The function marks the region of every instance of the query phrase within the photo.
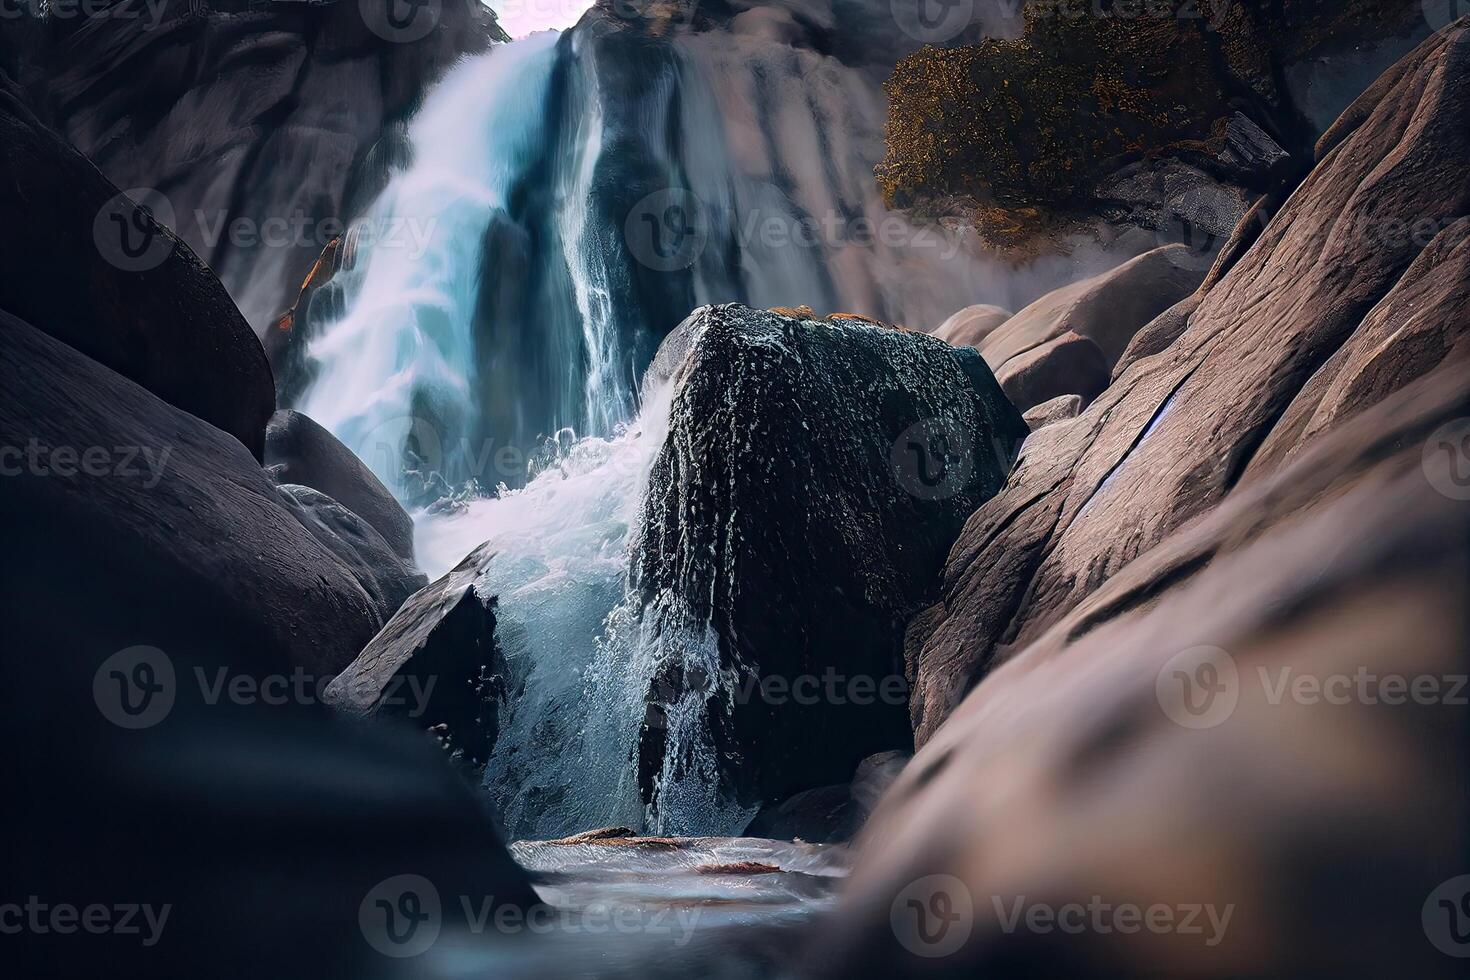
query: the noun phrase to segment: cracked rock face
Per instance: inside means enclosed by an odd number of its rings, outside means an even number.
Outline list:
[[[780,799],[799,790],[845,781],[864,755],[907,745],[901,623],[932,601],[938,569],[964,517],[1000,485],[1026,427],[975,351],[951,347],[922,334],[847,319],[817,320],[727,306],[700,309],[671,336],[652,370],[669,372],[676,384],[669,434],[651,472],[633,578],[646,597],[645,616],[662,615],[675,627],[711,633],[729,686],[711,688],[714,734],[723,772],[738,797],[752,801]],[[669,713],[701,679],[673,660],[654,682],[641,746],[640,775],[648,791],[665,761]],[[811,697],[798,696],[803,677],[817,684]],[[823,677],[838,677],[836,695],[824,691]],[[768,696],[767,682],[781,684],[782,696]]]
[[[1121,568],[1245,483],[1266,478],[1311,440],[1465,349],[1466,214],[1470,212],[1470,53],[1462,28],[1428,40],[1360,98],[1322,141],[1320,163],[1243,253],[1217,269],[1198,305],[1182,304],[1159,318],[1170,319],[1150,354],[1129,358],[1110,387],[1079,418],[1047,426],[1030,439],[1006,488],[971,517],[945,569],[943,610],[909,644],[920,649],[912,707],[917,739],[922,745],[979,677],[1051,626]]]

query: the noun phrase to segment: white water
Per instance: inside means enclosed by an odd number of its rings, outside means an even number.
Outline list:
[[[433,223],[424,254],[379,242],[363,249],[341,283],[347,312],[310,347],[321,372],[301,407],[356,451],[405,500],[404,444],[456,482],[472,475],[489,487],[513,474],[485,472],[494,451],[479,423],[490,400],[517,438],[556,431],[557,458],[525,484],[447,513],[416,512],[418,562],[435,577],[487,540],[498,550],[480,588],[500,598],[499,639],[510,667],[510,696],[486,783],[512,836],[548,838],[614,823],[673,834],[737,834],[751,814],[721,797],[705,711],[734,680],[721,674],[713,642],[663,596],[646,608],[628,587],[628,566],[649,468],[666,434],[669,388],[638,394],[639,357],[629,337],[666,332],[674,323],[647,323],[623,226],[604,212],[617,171],[599,170],[614,118],[622,120],[620,152],[642,153],[668,184],[693,194],[706,219],[710,243],[688,272],[655,280],[674,297],[687,289],[698,303],[740,301],[756,306],[806,305],[925,326],[976,300],[1010,302],[1013,277],[943,235],[916,231],[882,207],[871,174],[880,151],[883,97],[865,77],[814,51],[719,31],[680,39],[670,68],[654,76],[632,107],[607,105],[593,57],[546,34],[498,48],[457,68],[437,87],[411,128],[415,162],[394,178],[363,224],[383,229],[399,219]],[[712,678],[714,687],[668,707],[667,751],[652,810],[640,799],[635,755],[648,685],[671,663]],[[487,230],[503,219],[543,250],[516,266],[485,267]],[[531,272],[542,280],[530,303],[509,314],[501,299]],[[508,215],[531,190],[535,214]],[[546,221],[542,238],[527,230],[538,216]]]

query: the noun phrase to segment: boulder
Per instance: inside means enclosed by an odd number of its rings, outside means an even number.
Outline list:
[[[1082,398],[1076,394],[1059,396],[1028,409],[1022,416],[1033,432],[1053,423],[1077,417],[1082,409]]]
[[[743,837],[782,840],[796,840],[812,843],[837,843],[847,841],[856,835],[875,808],[882,795],[898,776],[910,755],[901,751],[886,751],[872,755],[860,762],[850,783],[815,788],[797,793],[779,803],[763,806],[742,832]]]
[[[997,328],[1012,316],[1011,312],[997,306],[986,304],[977,304],[958,311],[933,331],[932,335],[953,345],[977,347]]]
[[[7,524],[6,597],[15,618],[39,618],[55,647],[116,650],[145,643],[172,653],[210,654],[235,667],[285,671],[297,666],[317,678],[329,677],[349,663],[384,623],[377,605],[348,565],[306,530],[258,464],[238,441],[26,323],[0,313],[0,438],[7,474],[0,484]]]
[[[1048,293],[1026,307],[988,335],[978,347],[998,376],[1010,361],[1070,332],[1093,341],[1104,355],[1106,366],[1111,369],[1134,335],[1150,321],[1192,293],[1204,279],[1210,265],[1186,246],[1177,244],[1155,249],[1132,259],[1114,269]]]
[[[59,136],[45,128],[9,85],[0,83],[0,140],[7,149],[0,165],[0,206],[13,231],[0,237],[0,266],[9,271],[0,281],[0,308],[61,340],[171,404],[230,434],[260,459],[266,423],[275,406],[275,386],[261,345],[212,271],[144,206],[159,207],[151,197],[134,202]]]
[[[944,613],[921,644],[911,702],[918,743],[927,741],[950,710],[986,671],[1036,638],[1129,562],[1217,504],[1239,485],[1266,478],[1306,446],[1395,389],[1461,351],[1465,334],[1463,217],[1470,211],[1470,55],[1460,27],[1425,41],[1391,76],[1393,84],[1373,86],[1347,113],[1316,168],[1186,317],[1172,343],[1133,361],[1078,420],[1042,429],[1030,438],[1004,491],[977,509],[949,557],[943,591]],[[1428,216],[1441,233],[1425,236],[1410,231]]]
[[[357,717],[403,719],[421,730],[431,731],[456,764],[470,770],[482,770],[494,748],[498,734],[499,707],[505,697],[505,663],[496,641],[495,599],[481,599],[474,584],[494,554],[483,545],[449,573],[411,597],[360,654],[325,689],[327,703]]]
[[[1461,901],[1466,801],[1456,780],[1441,777],[1468,764],[1462,691],[1470,642],[1470,505],[1463,446],[1443,439],[1446,425],[1462,436],[1470,405],[1470,376],[1463,363],[1446,366],[1304,447],[1295,461],[1226,498],[1214,511],[1129,564],[985,679],[928,741],[890,790],[860,838],[855,870],[842,901],[812,944],[804,965],[814,975],[1169,977],[1459,976],[1455,939],[1441,906]],[[1135,928],[1144,910],[1169,909],[1171,928]],[[1072,928],[1031,913],[1080,908]]]
[[[350,571],[373,603],[381,620],[385,622],[395,613],[407,598],[428,584],[428,579],[395,553],[379,533],[359,516],[328,496],[310,487],[286,483],[277,486],[287,507],[307,531]]]
[[[413,522],[404,509],[370,469],[349,449],[310,417],[293,410],[281,410],[272,415],[266,431],[265,462],[272,477],[279,483],[307,486],[329,496],[361,518],[381,535],[396,555],[408,562],[413,560]]]
[[[780,800],[800,790],[845,781],[863,756],[907,745],[902,672],[903,624],[935,600],[936,573],[965,517],[1002,483],[1026,427],[974,349],[953,347],[923,334],[850,321],[838,324],[730,306],[699,309],[670,336],[650,373],[674,379],[670,429],[651,471],[632,571],[644,599],[644,627],[663,637],[667,660],[657,669],[640,746],[640,780],[648,797],[665,761],[669,712],[688,695],[705,699],[722,773],[734,796],[751,801]],[[716,649],[720,670],[712,671],[678,636],[708,637]]]
[[[1091,402],[1110,382],[1110,374],[1107,362],[1098,346],[1087,338],[1069,331],[1026,352],[1010,358],[996,374],[997,381],[1015,406],[1024,412],[1044,402],[1061,397],[1076,396],[1084,405]]]

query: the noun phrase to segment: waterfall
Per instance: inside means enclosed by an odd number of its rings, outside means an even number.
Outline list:
[[[884,209],[871,174],[880,153],[884,100],[872,78],[812,50],[720,30],[655,38],[589,17],[574,31],[506,44],[459,66],[433,92],[411,126],[412,157],[353,230],[347,266],[330,285],[333,315],[308,325],[314,379],[300,406],[354,449],[415,514],[419,564],[437,577],[486,540],[497,552],[479,588],[499,597],[499,636],[511,676],[498,746],[484,783],[514,837],[553,837],[611,823],[676,833],[736,834],[752,813],[726,797],[717,782],[706,713],[718,697],[672,705],[665,764],[649,802],[640,795],[635,755],[649,682],[672,662],[724,684],[712,640],[664,596],[645,606],[629,588],[628,567],[649,470],[667,431],[669,384],[639,381],[661,339],[699,304],[736,301],[755,306],[803,305],[925,326],[979,299],[1007,303],[1009,272],[976,258],[964,241],[912,226]],[[385,231],[414,220],[430,229],[421,249],[398,247]]]

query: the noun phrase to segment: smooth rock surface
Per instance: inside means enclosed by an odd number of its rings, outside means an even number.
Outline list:
[[[1094,342],[1071,331],[1067,332],[1010,359],[996,373],[997,380],[1014,405],[1023,412],[1054,399],[1071,395],[1079,398],[1084,405],[1089,403],[1108,385],[1110,378],[1108,364],[1102,352]]]
[[[977,304],[958,311],[933,331],[932,335],[953,345],[977,347],[997,328],[1013,316],[1011,312],[1000,307],[988,304]]]

